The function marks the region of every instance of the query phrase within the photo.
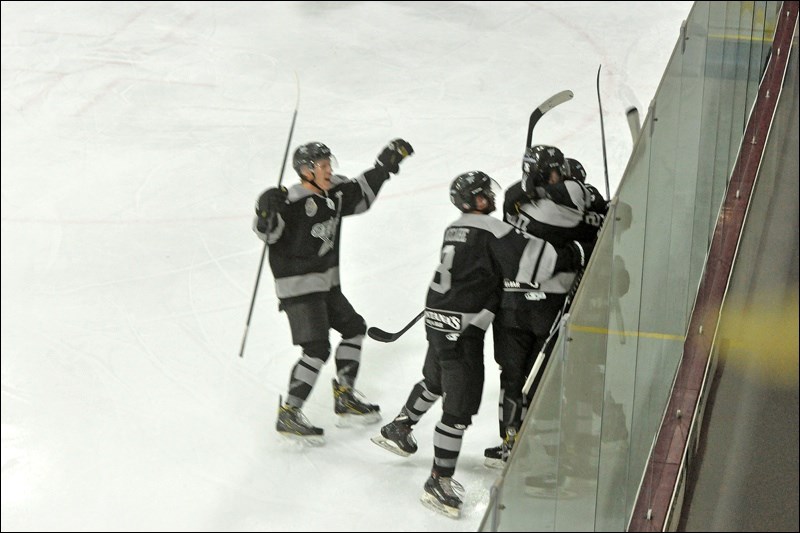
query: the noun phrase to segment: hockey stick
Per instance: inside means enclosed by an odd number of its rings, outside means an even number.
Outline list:
[[[641,130],[638,107],[632,106],[626,110],[626,116],[634,147],[635,146]],[[598,70],[598,79],[597,83],[598,89],[598,101],[600,109],[601,129],[607,192],[608,190],[608,172],[606,158],[606,145],[604,131],[602,126],[603,122],[602,110],[602,106],[600,102],[599,81],[599,77],[600,67]],[[623,346],[626,342],[624,332],[624,321],[618,297],[614,297],[612,303],[615,315],[620,324],[621,331],[620,342]]]
[[[632,138],[633,144],[635,145],[639,135],[641,129],[638,108],[633,106],[626,110],[626,116]]]
[[[369,337],[377,341],[387,343],[396,341],[400,337],[422,318],[424,315],[424,310],[415,317],[404,327],[399,331],[395,333],[390,333],[376,327],[370,327],[367,332]]]
[[[574,94],[571,90],[564,90],[550,97],[532,112],[529,121],[526,144],[526,149],[531,146],[533,130],[536,125],[543,115],[553,108],[573,98]]]
[[[543,344],[529,373],[522,390],[523,396],[527,396],[537,376],[546,356],[549,354],[549,346],[553,340],[557,337],[556,333],[560,330],[562,326],[569,319],[569,308],[582,278],[584,269],[581,269],[576,276],[561,308],[553,322],[548,336]]]
[[[553,108],[573,98],[574,94],[571,90],[564,90],[550,97],[533,111],[530,117],[528,127],[526,145],[526,149],[530,146],[533,131],[536,125],[543,115]],[[386,343],[395,341],[407,331],[418,321],[425,315],[423,310],[402,329],[395,333],[390,333],[376,327],[370,327],[367,332],[368,336],[375,340]]]
[[[569,313],[563,313],[563,308],[558,314],[556,320],[553,325],[553,329],[545,341],[537,356],[533,366],[527,378],[522,390],[523,396],[528,396],[529,392],[539,373],[540,368],[543,363],[545,358],[549,353],[549,346],[551,342],[555,337],[555,333],[561,328],[562,320],[565,321],[569,318]]]
[[[600,92],[600,72],[602,65],[600,65],[597,72],[597,79],[596,83],[597,87],[597,93],[600,117],[601,133],[605,175],[605,182],[607,195],[606,198],[611,200],[609,181],[607,159],[606,145],[604,129],[604,122]]]
[[[243,358],[246,341],[253,312],[256,297],[268,244],[267,246],[266,238],[262,250],[262,251],[258,270],[248,315],[241,345],[239,357]],[[284,173],[297,116],[299,105],[300,90],[299,79],[295,71],[297,87],[297,94],[295,107],[285,150],[281,171],[278,182],[278,187],[280,187]]]

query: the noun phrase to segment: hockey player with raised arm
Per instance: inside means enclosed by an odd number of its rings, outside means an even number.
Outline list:
[[[399,172],[399,163],[414,152],[412,146],[403,139],[395,139],[380,152],[374,166],[355,179],[333,174],[334,157],[325,143],[313,142],[299,146],[293,154],[293,166],[301,181],[289,188],[271,188],[262,193],[257,201],[254,231],[269,245],[269,259],[280,309],[286,313],[290,326],[293,344],[302,347],[302,355],[292,369],[285,401],[280,403],[276,427],[279,433],[315,444],[324,443],[324,430],[311,424],[301,411],[331,351],[329,332],[331,327],[342,335],[335,352],[336,376],[333,380],[334,409],[341,426],[348,422],[375,423],[381,420],[379,406],[368,403],[354,389],[360,363],[362,343],[367,327],[364,318],[357,313],[343,293],[340,285],[339,254],[342,217],[362,213],[371,207],[383,185],[392,175]]]
[[[530,283],[544,283],[560,271],[574,271],[582,266],[583,253],[575,242],[558,249],[541,239],[524,235],[508,224],[489,215],[495,208],[496,182],[483,172],[473,171],[457,176],[450,186],[450,200],[463,214],[445,229],[438,266],[427,293],[424,315],[428,347],[422,370],[423,379],[414,385],[404,405],[392,422],[383,426],[373,442],[403,457],[417,452],[417,444],[412,432],[414,426],[439,398],[443,399],[441,420],[437,423],[433,439],[434,459],[430,476],[424,485],[421,501],[427,506],[450,517],[459,518],[464,489],[453,479],[464,433],[480,405],[484,380],[484,337],[499,305],[503,272],[501,265],[517,265],[518,277]]]
[[[501,444],[484,450],[486,466],[501,468],[508,458],[521,425],[531,393],[523,398],[522,389],[540,351],[545,347],[545,356],[550,355],[544,345],[571,289],[576,276],[575,272],[561,272],[546,284],[532,285],[516,283],[506,277],[500,310],[493,325],[495,359],[500,368],[499,425]],[[571,167],[559,148],[546,145],[536,145],[526,150],[523,159],[523,179],[508,188],[504,203],[504,219],[521,230],[559,246],[576,240],[581,242],[587,254],[587,261],[606,211],[602,197],[597,198],[581,181],[574,179],[572,172],[579,174],[584,167],[574,160],[575,168]]]

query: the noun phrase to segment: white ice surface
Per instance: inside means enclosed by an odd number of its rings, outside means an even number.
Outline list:
[[[459,214],[448,201],[448,184],[460,172],[480,168],[506,186],[518,179],[529,114],[557,90],[572,89],[576,97],[543,118],[534,134],[535,141],[557,145],[588,168],[591,183],[605,190],[595,75],[600,64],[610,183],[614,191],[632,147],[624,110],[635,104],[645,116],[692,2],[2,2],[2,530],[13,530],[453,530],[476,530],[497,473],[482,466],[483,448],[496,444],[497,369],[487,342],[485,400],[465,438],[456,476],[468,491],[461,521],[433,514],[417,501],[433,460],[432,429],[441,412],[437,405],[418,426],[419,453],[404,460],[369,442],[377,427],[344,430],[335,427],[330,386],[334,363],[328,362],[304,410],[312,421],[326,428],[328,444],[309,450],[283,441],[274,430],[276,408],[299,352],[291,345],[286,317],[279,313],[269,270],[262,275],[243,359],[239,354],[262,247],[249,228],[256,196],[278,181],[300,80],[299,110],[292,146],[318,139],[333,148],[341,172],[353,177],[370,165],[385,142],[402,135],[417,151],[385,187],[371,212],[344,220],[341,263],[344,292],[369,324],[396,331],[420,311],[437,259],[443,228]],[[392,345],[366,340],[358,388],[392,417],[420,375],[426,345],[421,323]],[[297,180],[289,167],[283,183]]]

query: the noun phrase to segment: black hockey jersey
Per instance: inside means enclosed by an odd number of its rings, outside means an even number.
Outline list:
[[[428,290],[426,302],[425,321],[429,339],[434,331],[451,336],[453,340],[470,325],[485,331],[491,323],[499,306],[503,280],[508,272],[515,281],[536,286],[545,285],[551,282],[553,274],[561,270],[575,269],[575,259],[569,250],[558,251],[550,244],[541,239],[520,233],[512,226],[489,215],[475,214],[464,214],[446,229],[441,250],[441,260]]]
[[[598,189],[590,184],[584,183],[584,185],[590,193],[590,203],[588,208],[589,212],[597,213],[605,217],[608,211],[608,203],[604,198]],[[602,225],[602,221],[597,225]]]
[[[559,183],[537,188],[539,197],[535,200],[529,199],[522,190],[520,181],[514,184],[506,191],[504,206],[504,220],[523,231],[544,239],[558,246],[574,240],[589,241],[595,239],[605,216],[605,201],[597,200],[594,193],[585,185],[576,180],[570,179]],[[603,212],[597,212],[598,207]]]
[[[604,219],[604,211],[605,202],[600,199],[585,185],[574,179],[570,179],[554,184],[549,184],[537,189],[538,199],[530,200],[521,189],[521,182],[514,183],[506,192],[504,204],[504,220],[525,232],[545,240],[557,247],[575,241],[582,243],[585,249],[590,252]],[[538,292],[567,293],[570,289],[575,278],[575,273],[561,273],[547,289],[538,289]],[[504,307],[517,300],[526,297],[531,301],[537,300],[518,288],[506,287],[506,293],[520,293],[515,299],[504,298]],[[596,209],[604,210],[599,213]]]
[[[331,177],[332,186],[325,195],[308,190],[299,183],[288,189],[288,205],[278,218],[278,222],[272,232],[264,236],[269,246],[269,261],[275,281],[276,294],[280,300],[314,293],[325,292],[340,284],[339,269],[339,243],[341,235],[341,223],[343,217],[364,212],[370,208],[389,175],[382,167],[375,167],[352,180],[338,174]]]

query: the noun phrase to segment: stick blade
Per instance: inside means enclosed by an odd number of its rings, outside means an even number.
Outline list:
[[[533,111],[529,119],[526,141],[526,149],[531,146],[533,130],[542,116],[553,108],[572,99],[575,94],[570,90],[564,90],[555,94],[546,100]]]
[[[633,106],[626,109],[626,116],[628,123],[632,139],[635,144],[641,130],[640,119],[638,108]]]
[[[564,90],[558,93],[557,93],[541,104],[538,109],[543,114],[555,107],[572,99],[574,95],[573,91],[569,90]]]
[[[370,327],[367,332],[368,336],[373,339],[379,342],[389,343],[396,339],[396,335],[385,331],[379,328],[375,327]]]
[[[392,342],[396,340],[406,332],[424,316],[424,309],[415,317],[402,329],[395,333],[390,333],[375,327],[368,328],[367,332],[368,336],[380,342]]]

